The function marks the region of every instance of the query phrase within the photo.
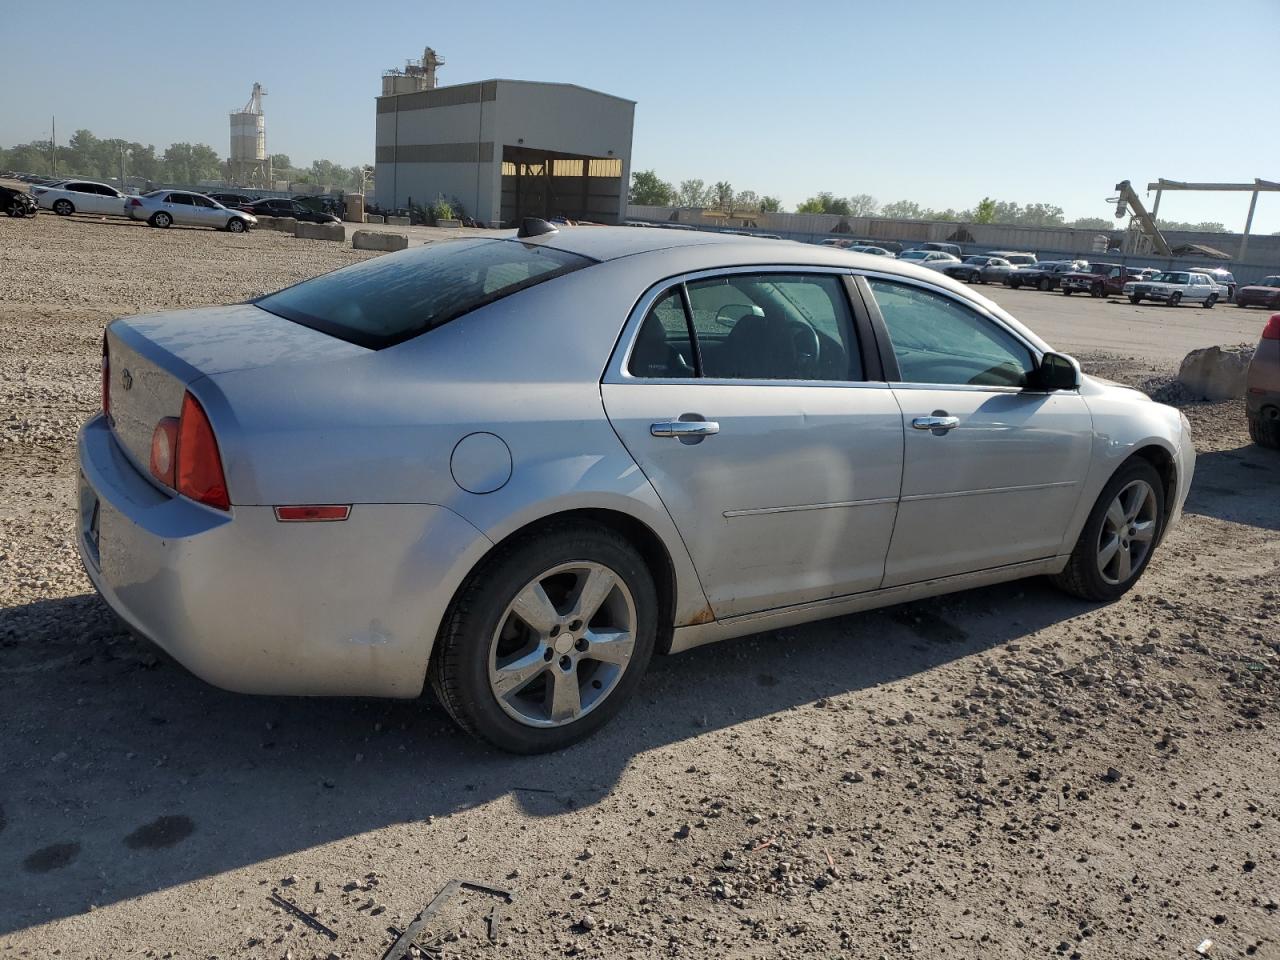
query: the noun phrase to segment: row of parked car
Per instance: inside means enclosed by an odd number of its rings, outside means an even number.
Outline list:
[[[1198,303],[1210,309],[1219,302],[1233,302],[1242,307],[1257,305],[1280,309],[1280,277],[1268,277],[1256,284],[1239,287],[1232,273],[1222,268],[1195,268],[1183,270],[1163,270],[1081,259],[1039,261],[1033,253],[1017,251],[991,251],[985,254],[963,255],[956,244],[929,242],[910,249],[895,250],[866,241],[835,239],[822,241],[824,245],[908,261],[969,283],[1000,283],[1015,289],[1025,286],[1043,291],[1059,291],[1067,297],[1077,292],[1095,297],[1122,296],[1137,304],[1146,301],[1160,302],[1173,307],[1183,302]]]
[[[62,216],[70,216],[76,213],[128,217],[162,229],[175,225],[211,227],[239,234],[255,226],[259,216],[286,217],[316,223],[339,222],[337,216],[312,209],[290,198],[256,198],[236,193],[216,193],[207,195],[184,190],[161,189],[140,195],[126,194],[107,184],[79,179],[56,180],[26,176],[22,179],[31,184],[28,195],[8,188],[0,200],[9,216],[33,215],[38,207]]]

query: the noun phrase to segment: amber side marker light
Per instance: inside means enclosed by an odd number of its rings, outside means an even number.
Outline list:
[[[276,518],[279,522],[324,522],[345,521],[349,517],[351,510],[351,505],[295,505],[291,506],[276,506],[274,510]]]

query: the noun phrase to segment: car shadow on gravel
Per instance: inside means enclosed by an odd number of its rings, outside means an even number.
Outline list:
[[[927,672],[939,665],[1019,638],[1090,609],[1034,579],[768,633],[656,659],[635,700],[601,733],[574,748],[546,757],[516,757],[497,752],[460,733],[430,700],[398,701],[249,697],[220,691],[198,680],[151,645],[129,634],[97,598],[89,595],[0,609],[0,869],[21,894],[0,899],[0,934],[391,825],[441,817],[510,796],[532,817],[562,817],[606,799],[632,757],[761,717],[808,708],[817,701]],[[361,858],[350,865],[354,875],[371,867]]]
[[[1248,444],[1235,449],[1198,454],[1195,477],[1185,506],[1185,512],[1271,530],[1280,530],[1280,452],[1263,448],[1255,444]]]

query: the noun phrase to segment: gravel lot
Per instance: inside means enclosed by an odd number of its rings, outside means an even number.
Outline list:
[[[1137,589],[1111,607],[1084,605],[1033,580],[747,638],[656,662],[635,703],[593,741],[551,757],[515,758],[489,751],[456,732],[433,703],[246,698],[212,689],[127,632],[92,594],[71,547],[75,428],[97,407],[101,326],[119,313],[238,300],[364,257],[339,245],[259,232],[244,236],[42,215],[34,221],[0,220],[0,851],[0,957],[374,958],[452,876],[509,886],[518,893],[490,944],[483,924],[490,905],[474,894],[447,909],[433,927],[446,956],[552,957],[1189,957],[1208,938],[1212,957],[1280,956],[1280,586],[1280,455],[1248,445],[1241,403],[1187,405],[1201,455],[1189,507]],[[1139,332],[1168,322],[1204,326],[1193,310],[1119,307],[1051,295],[996,293],[1013,311],[1106,377],[1158,389],[1177,366],[1168,346]],[[1122,311],[1133,331],[1119,348],[1106,336],[1057,336],[1066,312]],[[333,942],[267,900],[276,889],[337,932]]]

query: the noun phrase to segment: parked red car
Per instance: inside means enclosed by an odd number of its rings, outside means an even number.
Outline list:
[[[1271,317],[1264,330],[1248,371],[1246,400],[1246,409],[1249,428],[1252,439],[1260,445],[1280,450],[1280,313]]]
[[[1266,276],[1256,284],[1250,284],[1237,288],[1235,302],[1236,307],[1263,306],[1272,309],[1280,309],[1280,275]]]
[[[1063,275],[1059,280],[1063,295],[1068,296],[1076,292],[1088,292],[1092,297],[1119,296],[1125,283],[1140,278],[1141,271],[1137,268],[1127,268],[1121,265],[1112,263],[1090,263],[1086,269],[1077,270]]]

